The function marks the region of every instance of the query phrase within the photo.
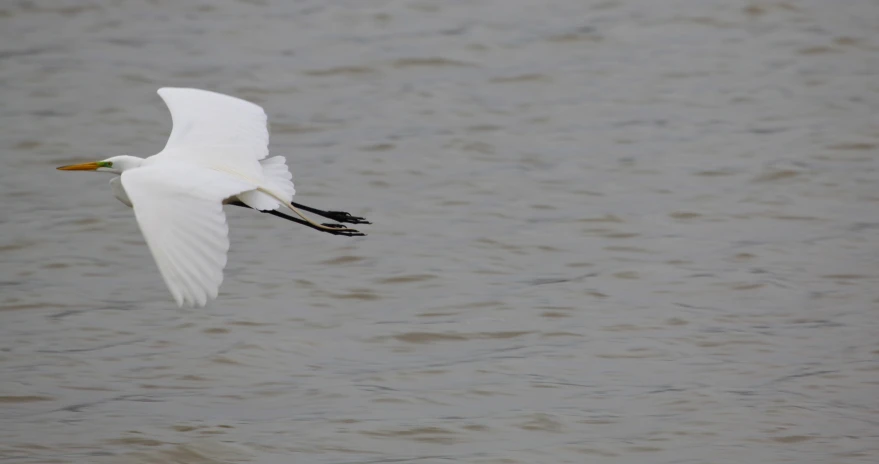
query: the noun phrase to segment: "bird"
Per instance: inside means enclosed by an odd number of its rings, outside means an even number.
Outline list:
[[[203,89],[162,87],[157,92],[171,113],[172,127],[167,143],[159,153],[145,158],[127,155],[114,156],[104,160],[56,167],[62,171],[91,171],[115,174],[110,183],[112,193],[120,202],[133,209],[137,223],[167,287],[179,307],[203,307],[218,296],[229,249],[228,229],[223,204],[255,209],[332,235],[361,236],[365,234],[337,223],[318,223],[305,216],[300,209],[341,223],[371,224],[363,218],[341,211],[326,211],[292,202],[295,190],[285,156],[269,156],[269,137],[266,114],[262,106],[236,97]],[[279,212],[278,208],[285,208],[296,214],[298,218]]]

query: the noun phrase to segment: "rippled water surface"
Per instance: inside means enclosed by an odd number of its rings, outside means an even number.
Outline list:
[[[673,0],[302,0],[268,1],[14,0],[0,3],[0,209],[0,461],[20,463],[419,463],[539,464],[548,463],[876,463],[879,446],[879,4],[870,0]],[[149,156],[163,147],[171,121],[155,90],[162,86],[202,86],[263,104],[270,118],[273,153],[288,156],[300,203],[364,215],[374,222],[365,238],[332,237],[241,208],[227,208],[233,245],[220,298],[203,310],[175,308],[129,210],[111,197],[106,175],[56,172],[54,166],[124,154]]]

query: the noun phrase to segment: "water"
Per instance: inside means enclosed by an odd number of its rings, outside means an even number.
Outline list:
[[[82,2],[12,1],[0,6],[0,122],[4,160],[0,174],[0,461],[20,463],[493,463],[873,463],[879,459],[879,328],[878,301],[879,5],[869,0],[728,1],[438,0],[171,1],[95,0]],[[220,298],[204,310],[176,309],[128,209],[111,197],[106,175],[56,172],[54,166],[124,154],[148,156],[162,149],[171,121],[155,90],[162,86],[195,86],[230,93],[264,104],[271,121],[272,153],[288,156],[301,203],[364,215],[375,223],[362,240],[330,236],[239,208],[227,208],[233,245]]]

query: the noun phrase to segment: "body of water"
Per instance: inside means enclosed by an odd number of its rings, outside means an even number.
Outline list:
[[[876,463],[879,452],[879,4],[869,0],[673,0],[296,0],[5,2],[0,8],[0,195],[0,463],[188,463],[429,464],[660,463]],[[261,103],[270,117],[271,153],[286,155],[297,186],[296,202],[368,217],[367,238],[334,237],[241,208],[227,208],[232,247],[219,299],[203,309],[178,309],[161,279],[130,210],[112,198],[106,175],[54,171],[55,166],[125,154],[147,156],[162,150],[171,120],[155,90],[164,86],[201,87]]]

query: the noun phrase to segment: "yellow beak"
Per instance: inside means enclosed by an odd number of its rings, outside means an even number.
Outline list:
[[[97,170],[100,166],[99,166],[98,162],[91,162],[87,163],[63,166],[57,168],[58,170],[71,171],[93,171]]]

